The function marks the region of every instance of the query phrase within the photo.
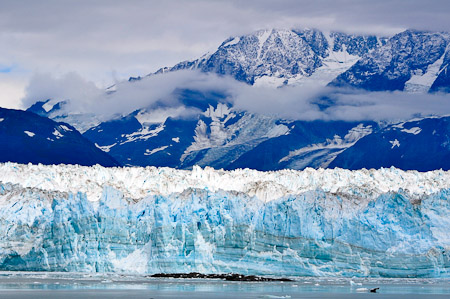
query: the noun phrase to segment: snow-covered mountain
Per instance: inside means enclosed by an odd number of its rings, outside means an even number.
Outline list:
[[[207,54],[196,60],[182,62],[172,67],[166,67],[159,70],[154,74],[187,69],[198,69],[205,72],[212,72],[223,75],[231,75],[237,80],[257,85],[262,84],[266,85],[281,86],[287,84],[300,84],[310,81],[318,82],[325,86],[338,75],[345,71],[364,55],[372,51],[386,42],[386,38],[373,36],[366,36],[350,35],[336,32],[324,33],[318,30],[309,29],[301,30],[262,30],[251,34],[229,38],[222,43],[215,52]]]
[[[147,273],[172,273],[187,272],[309,276],[380,277],[450,277],[450,243],[448,235],[450,204],[449,199],[450,173],[442,171],[423,173],[414,171],[406,172],[393,168],[388,169],[352,171],[339,169],[327,170],[284,171],[262,173],[254,170],[218,171],[196,167],[192,172],[163,168],[107,168],[99,167],[23,165],[7,163],[0,165],[0,230],[6,233],[0,235],[0,270]]]
[[[0,108],[0,161],[5,162],[10,161],[22,163],[27,163],[58,164],[62,163],[69,164],[92,165],[98,164],[106,166],[115,166],[119,165],[113,158],[97,148],[88,140],[84,137],[73,127],[66,123],[56,122],[47,118],[39,116],[33,113],[25,111]]]
[[[408,30],[394,36],[388,40],[386,44],[367,54],[348,70],[337,77],[331,84],[337,86],[348,86],[372,90],[403,90],[411,92],[446,91],[450,86],[450,81],[447,74],[447,68],[450,62],[450,34],[448,33]]]

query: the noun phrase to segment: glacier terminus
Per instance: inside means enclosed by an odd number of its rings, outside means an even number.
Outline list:
[[[450,218],[450,172],[439,170],[427,172],[405,171],[394,168],[382,168],[378,170],[306,169],[302,171],[286,170],[263,172],[247,169],[228,171],[196,167],[191,170],[149,167],[106,168],[99,166],[88,167],[65,165],[44,166],[28,164],[0,163],[0,229],[4,232],[0,237],[0,270],[138,273],[143,274],[192,272],[211,273],[233,273],[267,275],[362,277],[411,277],[450,278]]]

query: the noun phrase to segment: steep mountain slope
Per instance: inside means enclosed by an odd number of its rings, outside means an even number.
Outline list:
[[[330,163],[330,167],[341,167],[349,169],[374,168],[387,167],[393,166],[403,169],[413,169],[421,171],[427,171],[437,169],[442,169],[446,170],[450,169],[450,117],[442,117],[440,118],[429,118],[418,120],[414,120],[389,126],[362,138],[351,147],[347,149],[334,160]]]
[[[105,153],[98,149],[71,126],[65,123],[58,123],[47,118],[42,117],[30,112],[0,108],[0,161],[3,162],[9,161],[23,163],[60,164],[60,163],[71,164],[90,165],[99,164],[105,166],[115,166],[119,165],[115,160]]]
[[[450,35],[446,33],[417,31],[413,30],[407,30],[392,37],[386,44],[367,54],[348,70],[337,77],[331,84],[335,86],[354,87],[375,91],[386,90],[398,90],[427,92],[431,89],[432,91],[449,88],[450,82],[446,74],[446,70],[449,62],[449,51]]]
[[[205,72],[212,72],[223,75],[232,75],[235,79],[251,84],[267,84],[278,86],[285,84],[300,84],[311,79],[325,85],[356,62],[363,55],[370,52],[384,43],[386,39],[373,36],[360,36],[334,32],[328,34],[315,30],[308,29],[302,30],[262,30],[252,34],[230,38],[223,42],[214,53],[205,55],[197,60],[182,62],[172,67],[159,69],[156,74],[166,72],[187,69],[198,69]]]

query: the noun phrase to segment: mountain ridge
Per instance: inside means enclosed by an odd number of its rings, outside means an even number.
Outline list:
[[[111,157],[98,149],[72,126],[66,123],[56,122],[48,118],[42,117],[30,112],[19,110],[0,108],[0,161],[5,162],[10,161],[14,162],[27,163],[58,164],[62,163],[69,164],[92,165],[98,164],[106,166],[119,166],[119,163]]]

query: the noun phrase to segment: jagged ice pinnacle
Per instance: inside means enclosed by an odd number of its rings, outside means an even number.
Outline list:
[[[227,171],[196,167],[191,171],[176,170],[168,168],[121,168],[85,167],[64,165],[50,166],[0,163],[0,228],[3,233],[0,237],[0,270],[130,272],[145,273],[168,272],[193,272],[216,273],[233,272],[253,274],[332,276],[449,277],[450,261],[449,212],[450,172],[436,171],[424,173],[391,169],[349,171],[340,169],[262,172],[247,169]]]

